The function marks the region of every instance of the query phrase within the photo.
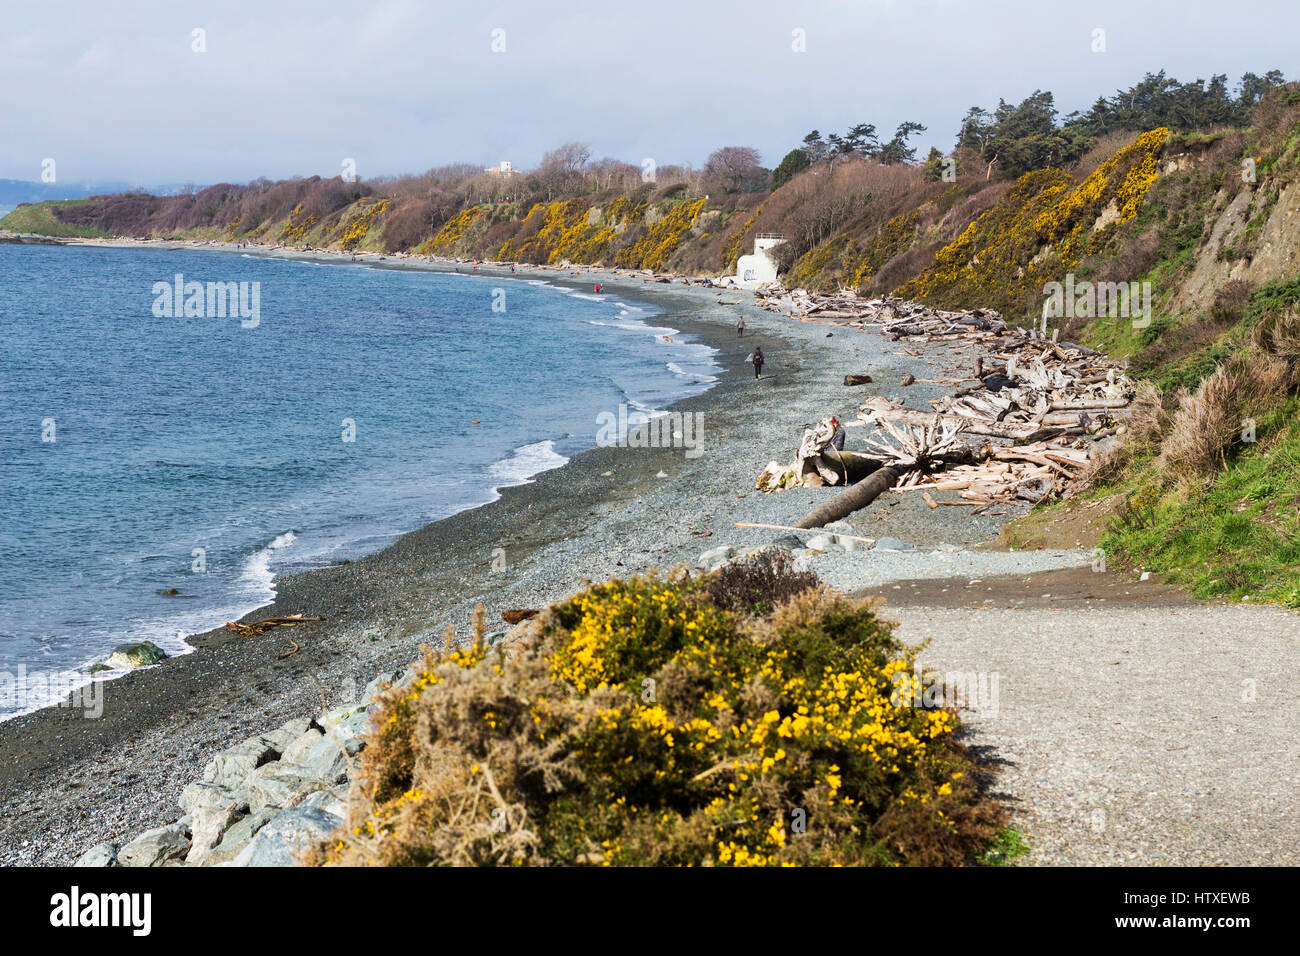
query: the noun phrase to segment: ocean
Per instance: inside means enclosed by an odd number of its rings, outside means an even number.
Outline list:
[[[519,484],[597,443],[598,419],[626,406],[649,414],[711,385],[718,370],[710,348],[659,323],[648,303],[561,286],[548,281],[305,262],[213,251],[0,245],[0,720],[52,703],[122,642],[148,639],[172,655],[189,651],[182,637],[234,619],[272,599],[275,576],[361,556],[424,524],[494,500],[502,487]],[[245,283],[228,295],[190,297],[189,283]]]

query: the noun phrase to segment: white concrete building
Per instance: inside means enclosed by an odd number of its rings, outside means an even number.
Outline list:
[[[771,249],[785,241],[783,234],[771,233],[761,233],[756,236],[753,254],[739,257],[737,261],[737,276],[724,278],[724,282],[728,279],[734,278],[734,285],[744,288],[755,288],[777,282],[777,263],[769,253]]]

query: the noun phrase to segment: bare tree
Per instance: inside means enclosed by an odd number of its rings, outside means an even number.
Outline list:
[[[578,142],[569,142],[545,154],[535,174],[546,191],[548,200],[579,185],[591,156],[590,148],[587,144]]]
[[[711,154],[705,164],[703,181],[706,188],[717,188],[730,193],[754,190],[766,185],[766,175],[759,164],[760,156],[757,150],[749,147],[731,146],[718,149]]]

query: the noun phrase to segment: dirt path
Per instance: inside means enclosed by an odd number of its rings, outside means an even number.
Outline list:
[[[975,744],[988,747],[1003,769],[998,783],[1032,852],[1022,862],[1031,865],[1296,865],[1300,854],[1300,614],[1275,607],[1212,604],[1189,600],[1174,589],[1083,568],[977,582],[955,579],[890,584],[876,590],[908,643],[930,640],[920,663],[941,673],[975,673],[984,679],[983,712],[967,715]]]

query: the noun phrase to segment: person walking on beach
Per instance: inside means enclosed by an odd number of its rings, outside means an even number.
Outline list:
[[[830,444],[837,451],[843,451],[846,438],[846,432],[844,427],[837,418],[832,417],[830,423],[833,428],[833,433]]]
[[[737,323],[737,327],[738,337],[743,337],[744,330],[745,328],[745,324],[743,315],[739,315]]]
[[[764,358],[761,347],[756,347],[753,354],[752,359],[755,371],[755,379],[761,379],[761,370],[764,363]]]

